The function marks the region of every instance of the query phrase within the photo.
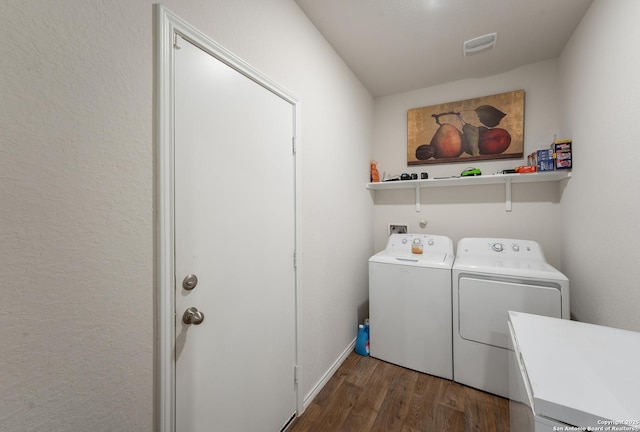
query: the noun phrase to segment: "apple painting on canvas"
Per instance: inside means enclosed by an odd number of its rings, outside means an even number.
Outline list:
[[[500,94],[408,110],[407,117],[408,132],[407,147],[407,157],[408,165],[415,165],[512,158],[521,158],[523,154],[524,104],[524,89]]]

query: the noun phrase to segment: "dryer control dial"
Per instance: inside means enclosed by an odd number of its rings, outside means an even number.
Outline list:
[[[493,251],[498,252],[502,252],[504,248],[502,244],[500,243],[493,243],[492,246],[491,245]]]

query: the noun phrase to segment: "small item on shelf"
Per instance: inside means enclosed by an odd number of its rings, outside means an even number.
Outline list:
[[[558,140],[554,141],[553,148],[553,156],[555,163],[555,169],[558,170],[572,169],[572,139],[565,139],[563,140]]]
[[[375,161],[371,161],[370,166],[370,170],[371,172],[370,177],[371,177],[370,181],[373,182],[378,182],[380,181],[379,172],[377,168],[377,162]]]
[[[477,176],[481,175],[481,170],[478,168],[476,168],[470,167],[462,171],[461,176],[462,177],[473,176]]]
[[[401,180],[411,180],[411,176],[407,173],[402,173],[400,177]]]
[[[536,163],[537,171],[539,172],[554,171],[554,162],[553,153],[552,149],[545,149],[543,150],[536,150],[536,158],[537,162]]]
[[[385,173],[384,171],[382,182],[398,181],[400,180],[400,176],[398,175],[387,175],[386,171]]]
[[[422,172],[421,175],[421,179],[428,179],[429,177],[427,172]]]
[[[410,175],[412,180],[416,180],[418,177],[417,173],[411,173]]]
[[[537,167],[535,166],[520,166],[515,169],[515,171],[516,173],[521,174],[532,173],[536,173],[537,169]]]

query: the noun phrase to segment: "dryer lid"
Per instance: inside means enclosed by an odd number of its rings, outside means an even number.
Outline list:
[[[502,275],[547,280],[569,281],[566,276],[545,261],[531,260],[497,256],[493,257],[475,256],[474,257],[457,255],[455,259],[454,269],[463,272],[480,273],[494,275]]]

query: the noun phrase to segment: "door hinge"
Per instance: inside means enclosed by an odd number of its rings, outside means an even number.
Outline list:
[[[296,138],[294,137],[292,137],[292,154],[295,155],[296,155]]]
[[[294,383],[297,384],[299,383],[299,367],[300,366],[296,365],[294,367]]]
[[[176,33],[174,33],[174,37],[173,44],[174,49],[181,49],[181,47],[179,43],[179,35]]]
[[[293,265],[294,269],[297,269],[297,251],[294,251],[293,254]]]

